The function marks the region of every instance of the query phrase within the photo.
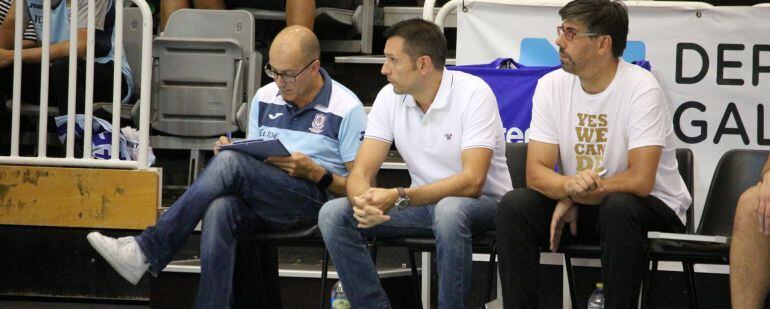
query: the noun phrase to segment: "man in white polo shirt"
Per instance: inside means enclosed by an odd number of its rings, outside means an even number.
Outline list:
[[[381,72],[391,82],[380,91],[370,112],[366,132],[347,183],[347,197],[327,202],[319,214],[319,226],[352,308],[390,308],[390,303],[379,282],[375,266],[367,251],[363,237],[435,236],[439,277],[439,308],[466,308],[471,284],[472,234],[493,229],[497,203],[503,194],[513,187],[506,165],[504,135],[495,97],[490,88],[481,79],[465,73],[447,70],[444,66],[446,55],[446,41],[441,31],[432,23],[417,18],[394,24],[386,33],[385,60]],[[410,188],[378,188],[371,185],[393,142],[409,168],[412,183]]]
[[[541,247],[557,251],[563,229],[567,224],[580,240],[599,242],[602,248],[601,261],[607,308],[636,308],[640,284],[646,267],[646,236],[648,231],[684,232],[685,213],[691,202],[691,197],[679,173],[673,145],[674,139],[671,117],[663,91],[651,73],[620,58],[625,48],[628,31],[628,14],[622,2],[606,0],[576,0],[565,5],[559,12],[563,23],[557,26],[557,38],[562,68],[546,75],[539,80],[533,99],[533,107],[526,167],[527,188],[519,188],[505,195],[501,202],[497,220],[497,239],[504,304],[505,308],[538,308],[538,271]]]

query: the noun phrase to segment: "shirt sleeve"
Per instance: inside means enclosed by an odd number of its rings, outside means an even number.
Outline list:
[[[24,40],[37,41],[37,40],[34,22],[30,21],[27,27],[24,32],[23,37]]]
[[[255,95],[250,104],[249,116],[247,134],[247,139],[256,139],[258,136],[260,111],[259,110],[260,106],[259,105],[260,92],[263,90],[260,88]]]
[[[533,97],[532,117],[530,125],[530,139],[551,144],[559,144],[557,126],[555,122],[555,114],[558,110],[554,103],[554,93],[552,90],[552,79],[541,78],[536,87]]]
[[[655,87],[646,91],[633,100],[629,109],[627,133],[629,142],[628,147],[629,150],[640,147],[647,146],[665,146],[667,134],[671,127],[671,123],[666,101],[662,91],[659,87]]]
[[[498,140],[501,136],[502,132],[502,123],[500,119],[496,98],[488,85],[480,80],[477,87],[468,98],[462,98],[468,100],[469,108],[463,115],[462,150],[473,148],[485,148],[494,150]]]
[[[391,86],[385,86],[377,96],[368,115],[368,120],[365,132],[365,137],[380,140],[385,142],[392,143],[394,138],[393,135],[393,91]],[[400,98],[401,96],[396,97]]]
[[[350,162],[354,161],[356,155],[363,137],[366,127],[366,115],[362,104],[358,102],[357,106],[353,108],[343,120],[339,136],[339,150],[340,156],[343,162]]]

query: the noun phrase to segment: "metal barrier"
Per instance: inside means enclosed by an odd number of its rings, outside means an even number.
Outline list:
[[[13,76],[11,145],[10,156],[0,156],[0,164],[55,166],[97,167],[131,169],[148,169],[149,141],[150,93],[152,38],[152,15],[148,5],[143,0],[131,0],[142,12],[142,37],[140,93],[139,103],[139,148],[138,161],[119,160],[119,134],[112,134],[111,146],[113,150],[110,160],[94,159],[90,157],[92,146],[90,142],[84,142],[83,149],[84,158],[74,158],[75,112],[78,22],[70,22],[69,76],[66,154],[64,158],[47,157],[46,153],[48,105],[51,0],[43,0],[43,20],[40,101],[37,156],[19,156],[20,128],[21,84],[23,19],[25,5],[15,5],[14,69]],[[86,67],[84,141],[92,141],[93,99],[93,74],[95,31],[95,1],[88,1]],[[119,131],[123,50],[123,20],[124,0],[115,0],[115,42],[112,114],[112,126]],[[77,21],[79,17],[78,2],[84,0],[71,0],[70,20]]]

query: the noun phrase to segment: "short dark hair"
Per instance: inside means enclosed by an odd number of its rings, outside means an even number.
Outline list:
[[[626,46],[628,31],[628,15],[626,6],[621,1],[609,0],[575,0],[568,3],[559,10],[559,14],[563,20],[578,21],[586,25],[587,31],[603,35],[609,35],[612,39],[612,52],[614,57],[620,57]]]
[[[429,21],[416,18],[399,22],[393,25],[385,31],[384,35],[387,40],[393,37],[400,37],[404,39],[404,50],[413,61],[422,56],[428,56],[431,58],[434,68],[438,69],[442,69],[445,64],[447,55],[447,45],[445,37],[437,25]]]

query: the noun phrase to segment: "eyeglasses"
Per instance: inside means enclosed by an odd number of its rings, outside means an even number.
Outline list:
[[[294,83],[297,77],[301,74],[308,68],[316,61],[320,59],[315,58],[304,67],[298,72],[294,74],[277,72],[268,62],[263,68],[267,76],[273,79],[280,77],[287,83]]]
[[[593,37],[603,35],[598,33],[584,32],[578,32],[577,29],[571,27],[557,26],[556,29],[557,29],[557,33],[559,37],[564,36],[564,38],[568,41],[572,41],[576,35],[578,36]]]

